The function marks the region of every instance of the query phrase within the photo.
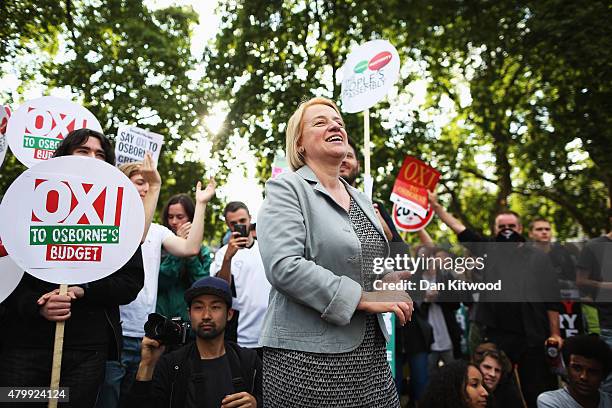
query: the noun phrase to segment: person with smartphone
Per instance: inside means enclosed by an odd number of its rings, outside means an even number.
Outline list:
[[[211,276],[216,276],[223,279],[235,288],[234,309],[238,311],[237,326],[237,343],[242,347],[257,349],[261,355],[261,350],[258,346],[258,341],[268,304],[268,297],[270,290],[270,285],[267,281],[257,241],[250,232],[251,218],[248,208],[243,202],[234,201],[227,204],[224,210],[224,217],[231,234],[228,243],[218,250],[210,271]]]

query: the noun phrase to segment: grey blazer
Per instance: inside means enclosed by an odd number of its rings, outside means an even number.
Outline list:
[[[267,278],[271,284],[272,288],[259,342],[261,346],[321,353],[340,353],[353,350],[361,344],[365,333],[365,312],[355,311],[361,296],[361,268],[362,262],[360,242],[351,225],[347,212],[338,205],[319,182],[311,169],[305,166],[295,172],[287,173],[267,182],[265,200],[258,214],[257,227],[259,247]],[[345,183],[348,192],[382,236],[386,240],[371,202],[364,194]],[[379,326],[388,341],[388,337],[382,316],[378,315]]]

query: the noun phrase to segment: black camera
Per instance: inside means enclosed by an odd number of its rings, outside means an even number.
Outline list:
[[[148,319],[144,326],[145,336],[158,341],[165,345],[180,345],[185,344],[188,338],[191,326],[189,322],[185,322],[179,317],[168,318],[158,313],[152,313],[148,315]]]
[[[249,226],[248,226],[245,224],[235,224],[234,227],[234,231],[238,232],[240,235],[240,237],[248,237],[249,231]]]

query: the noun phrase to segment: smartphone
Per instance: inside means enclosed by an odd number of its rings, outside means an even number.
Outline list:
[[[248,237],[249,230],[248,232],[248,226],[244,224],[235,224],[234,227],[234,231],[238,232],[240,235],[240,237]]]

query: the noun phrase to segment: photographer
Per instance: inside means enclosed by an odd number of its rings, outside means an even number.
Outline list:
[[[196,335],[196,343],[190,343],[173,352],[162,356],[165,347],[160,341],[145,337],[142,342],[141,362],[129,397],[128,406],[168,407],[255,408],[262,405],[262,371],[261,362],[255,351],[245,349],[231,342],[224,342],[224,333],[226,324],[233,316],[231,291],[227,282],[215,277],[206,277],[195,282],[185,293],[185,300],[189,306],[191,325]]]

